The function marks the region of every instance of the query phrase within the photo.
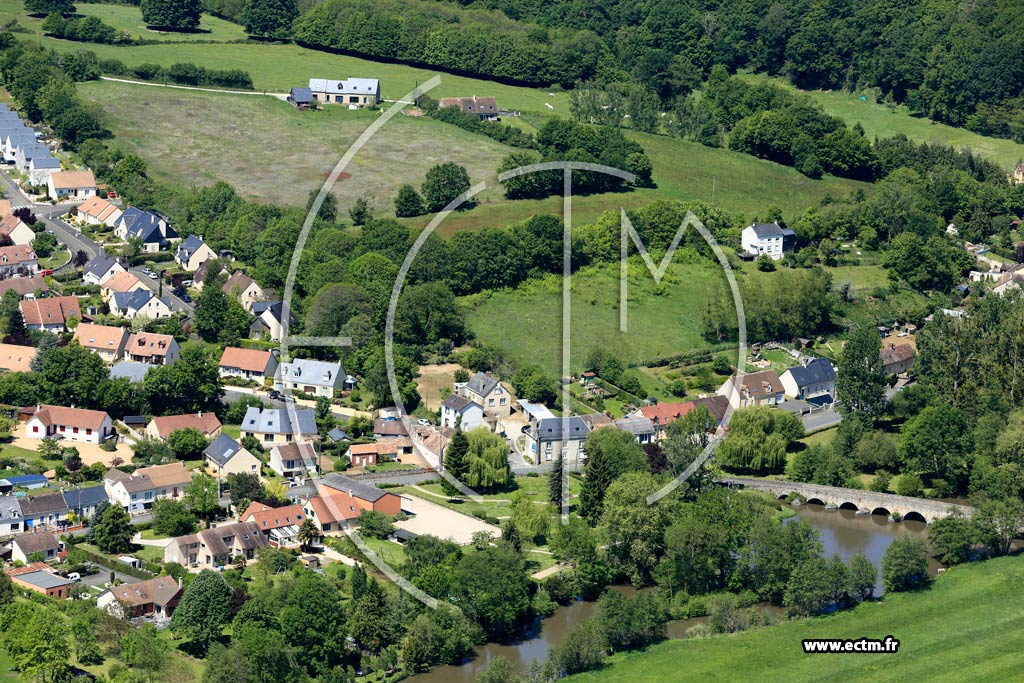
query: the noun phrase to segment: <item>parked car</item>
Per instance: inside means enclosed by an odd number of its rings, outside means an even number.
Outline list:
[[[268,395],[270,399],[280,399],[282,395],[280,394],[282,393],[277,390],[271,390]]]
[[[192,299],[190,295],[186,292],[184,292],[181,296],[182,300],[187,303],[191,303]]]
[[[66,578],[71,581],[76,582],[81,581],[81,575],[77,572],[70,572]]]
[[[429,420],[423,419],[422,418],[417,420],[417,424],[421,426],[429,426],[430,424]]]

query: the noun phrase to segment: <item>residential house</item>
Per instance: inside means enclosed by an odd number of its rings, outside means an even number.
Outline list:
[[[89,198],[84,202],[76,207],[76,212],[79,219],[90,225],[105,225],[111,228],[115,227],[123,212],[119,207],[109,201],[98,196],[94,196]]]
[[[403,418],[398,416],[389,416],[385,417],[378,417],[374,420],[373,429],[373,436],[377,439],[389,439],[403,437],[407,437],[409,433]]]
[[[714,395],[694,399],[691,403],[696,407],[705,407],[711,415],[715,422],[715,425],[709,425],[709,429],[720,427],[724,425],[731,409],[730,401],[726,396]]]
[[[275,388],[279,390],[290,390],[294,392],[300,392],[318,397],[324,397],[333,398],[344,382],[345,374],[340,363],[332,363],[323,361],[304,359],[294,359],[290,361],[281,363],[278,371],[275,375]]]
[[[528,401],[521,398],[518,402],[519,406],[527,420],[529,426],[533,426],[542,419],[556,417],[547,407],[542,404]]]
[[[56,200],[84,200],[96,194],[96,182],[92,171],[64,171],[51,173],[47,181],[47,185],[50,197]]]
[[[135,619],[149,617],[162,620],[170,618],[181,599],[183,588],[173,576],[165,575],[134,583],[117,585],[106,590],[97,597],[96,606],[121,619]]]
[[[310,78],[309,87],[314,99],[318,102],[344,104],[351,108],[376,106],[381,99],[379,79],[355,78],[350,78],[346,80],[335,80]]]
[[[585,441],[591,430],[581,416],[543,418],[527,433],[529,444],[529,453],[536,464],[551,463],[561,455],[565,467],[573,471],[581,471],[585,461]]]
[[[8,372],[27,372],[31,371],[31,364],[36,355],[37,351],[34,347],[22,346],[11,344],[0,343],[0,370]]]
[[[22,567],[11,568],[5,572],[14,584],[22,588],[36,592],[55,599],[65,599],[70,597],[70,590],[74,582],[59,575],[49,566],[40,562],[34,562]]]
[[[16,536],[8,543],[11,550],[11,562],[18,562],[27,563],[38,561],[47,562],[56,560],[59,549],[59,543],[57,538],[53,533],[46,531],[36,531]],[[32,560],[32,556],[41,557],[41,560]]]
[[[283,302],[273,302],[260,301],[254,302],[250,311],[257,318],[250,327],[250,338],[259,339],[266,337],[273,341],[281,341],[284,331],[284,312],[286,308]],[[298,321],[289,310],[288,314],[289,326],[294,324]]]
[[[126,273],[127,269],[115,258],[104,253],[100,253],[87,264],[83,270],[83,281],[87,284],[92,284],[101,285],[118,273]]]
[[[160,440],[166,440],[172,432],[186,429],[195,429],[209,439],[215,438],[221,434],[222,424],[215,414],[211,412],[200,412],[192,414],[173,415],[154,417],[146,427],[146,433],[149,437]]]
[[[9,495],[2,495],[0,498],[0,537],[4,537],[15,534],[19,534],[25,529],[24,520],[21,510],[20,499],[17,497]]]
[[[313,105],[316,101],[310,88],[302,87],[292,87],[286,100],[300,109],[306,109]]]
[[[128,334],[125,328],[87,323],[81,323],[76,327],[73,339],[83,347],[92,351],[98,355],[107,363],[112,364],[120,359],[124,352],[126,343],[128,339]]]
[[[67,441],[100,444],[115,434],[110,416],[104,411],[41,404],[36,406],[29,418],[25,423],[25,436],[32,439],[59,438]]]
[[[909,344],[891,344],[881,349],[880,354],[883,366],[883,371],[888,375],[899,375],[908,373],[912,366],[916,357],[916,351],[913,345]]]
[[[119,505],[131,514],[140,514],[150,509],[154,501],[160,499],[181,500],[184,496],[184,490],[194,475],[181,461],[167,464],[141,468],[129,474],[116,469],[108,470],[104,478],[104,488],[112,504]]]
[[[239,517],[239,521],[245,523],[254,523],[266,539],[269,546],[283,548],[297,547],[301,544],[297,538],[299,528],[306,516],[302,505],[290,505],[277,508],[271,507],[258,502],[252,502],[249,506]]]
[[[20,301],[20,307],[26,326],[27,330],[42,330],[55,333],[65,331],[67,321],[71,318],[82,320],[82,314],[77,296],[60,296]]]
[[[205,262],[218,256],[205,242],[202,238],[196,235],[190,235],[180,242],[175,252],[175,260],[185,271],[194,272]]]
[[[3,152],[5,160],[10,163],[17,164],[19,149],[30,147],[34,149],[40,147],[33,131],[20,122],[6,128],[3,139]]]
[[[222,291],[229,296],[237,297],[247,312],[253,313],[253,307],[256,303],[264,300],[266,296],[265,290],[257,284],[254,280],[244,273],[240,271],[235,271],[222,286]]]
[[[49,147],[34,139],[34,133],[31,141],[19,143],[14,150],[14,160],[16,169],[23,173],[28,174],[30,170],[32,160],[36,158],[48,158],[52,157]],[[57,198],[56,194],[50,194],[50,198]],[[47,188],[51,184],[47,181]]]
[[[141,384],[150,371],[156,367],[153,364],[137,362],[128,360],[123,360],[114,364],[110,369],[110,375],[111,379],[124,378],[128,379],[132,384]],[[143,426],[146,424],[143,418]]]
[[[203,530],[197,533],[175,538],[165,547],[164,558],[165,563],[175,562],[194,571],[205,569],[220,569],[230,564],[235,557],[240,555],[247,560],[254,559],[256,549],[267,546],[267,540],[254,522],[240,522]]]
[[[95,514],[97,508],[101,503],[108,502],[108,498],[103,486],[86,486],[86,487],[70,489],[63,492],[64,501],[69,511],[69,519],[72,515],[75,519],[90,518]]]
[[[642,415],[631,415],[619,419],[615,419],[613,423],[616,428],[631,433],[639,444],[643,445],[654,442],[656,431],[652,421]]]
[[[327,534],[344,530],[348,523],[356,519],[366,508],[359,505],[357,499],[347,491],[335,491],[327,489],[331,493],[324,495],[313,495],[303,501],[303,510],[307,518],[313,522],[321,533]]]
[[[741,408],[757,406],[775,406],[785,401],[785,390],[777,374],[772,370],[763,370],[757,372],[744,374],[739,386],[735,386],[736,380],[735,376],[728,379],[718,390],[719,395],[727,397],[733,408]]]
[[[204,451],[204,458],[207,473],[219,479],[235,474],[245,473],[260,476],[262,463],[259,459],[228,435],[221,433],[210,444]]]
[[[129,292],[118,292],[113,294],[108,303],[112,314],[131,320],[139,317],[149,319],[158,319],[172,316],[172,309],[170,299],[159,297],[149,289],[137,289]]]
[[[475,402],[487,412],[500,419],[509,417],[516,399],[513,393],[498,380],[487,373],[477,372],[466,383],[456,383],[454,393]]]
[[[665,438],[667,426],[679,419],[693,409],[693,402],[674,402],[672,403],[660,403],[644,406],[634,413],[650,421],[655,431],[655,436],[658,441]]]
[[[815,358],[804,365],[788,368],[779,378],[785,390],[786,396],[819,405],[830,404],[834,401],[836,389],[836,372],[830,361],[824,358]]]
[[[180,357],[180,347],[172,335],[149,333],[136,333],[129,336],[125,348],[125,354],[128,360],[135,362],[145,363],[153,365],[172,365]]]
[[[261,444],[273,445],[290,443],[294,441],[306,441],[318,437],[314,411],[307,408],[294,408],[295,422],[293,423],[289,409],[266,409],[250,406],[244,415],[241,427],[242,436],[251,436],[257,438]]]
[[[741,233],[741,245],[743,252],[751,256],[766,254],[774,260],[780,260],[785,253],[792,252],[795,248],[795,233],[791,229],[783,228],[776,222],[770,223],[754,223],[744,229]]]
[[[181,239],[173,227],[161,216],[155,213],[142,210],[136,207],[128,207],[118,219],[115,226],[115,235],[123,240],[136,239],[141,240],[143,252],[152,253],[165,249],[170,243]]]
[[[1000,274],[991,291],[998,296],[1002,296],[1012,291],[1020,290],[1024,282],[1024,273],[1019,270]]]
[[[438,106],[442,108],[454,107],[465,113],[477,116],[482,120],[496,120],[499,115],[495,97],[491,96],[480,97],[475,96],[469,97],[458,97],[440,98]]]
[[[65,524],[69,518],[69,508],[66,501],[60,492],[52,492],[29,496],[19,498],[25,530],[36,529],[56,528]],[[47,561],[53,557],[46,557]]]
[[[322,496],[332,496],[343,492],[349,494],[356,504],[366,510],[374,510],[393,517],[401,512],[401,498],[397,495],[368,483],[335,473],[331,473],[316,482],[318,493]]]
[[[451,394],[442,401],[440,414],[442,427],[455,428],[459,423],[464,431],[470,431],[480,426],[485,425],[483,408],[478,403],[457,394]]]
[[[375,466],[381,461],[385,459],[391,460],[396,458],[398,449],[397,439],[388,439],[374,443],[354,444],[349,447],[348,454],[352,467],[370,467]]]
[[[272,446],[268,464],[271,470],[288,479],[299,479],[309,476],[315,476],[319,470],[318,455],[311,443],[289,443]]]
[[[256,382],[262,384],[266,378],[275,376],[278,365],[277,357],[272,352],[253,349],[246,349],[235,347],[225,347],[219,362],[219,373],[221,377],[234,377]]]
[[[126,293],[138,290],[149,290],[148,286],[141,280],[132,273],[126,271],[124,272],[119,272],[108,278],[100,287],[101,298],[107,303],[116,293]]]
[[[6,476],[2,481],[7,483],[7,487],[5,492],[9,492],[12,487],[21,488],[27,490],[32,490],[45,487],[50,483],[47,477],[41,474],[31,474],[27,475]]]
[[[52,156],[48,149],[45,154],[41,154],[33,156],[29,159],[27,171],[30,185],[35,186],[49,186],[49,180],[52,174],[60,171],[61,167],[60,161]]]
[[[5,238],[9,239],[13,245],[30,246],[37,235],[35,231],[20,218],[12,213],[4,215],[0,222],[0,239]]]
[[[39,271],[38,257],[30,245],[12,245],[0,247],[0,276],[8,277],[21,276],[29,276]]]
[[[46,295],[51,291],[43,276],[39,274],[35,274],[27,277],[19,277],[0,280],[0,299],[9,290],[13,290],[18,294],[20,299],[35,299]]]

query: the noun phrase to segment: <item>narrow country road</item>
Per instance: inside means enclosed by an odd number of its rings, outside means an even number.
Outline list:
[[[110,77],[101,75],[100,80],[129,84],[153,87],[158,87],[205,92],[255,96],[269,96],[277,99],[284,100],[288,97],[288,93],[273,93],[265,91],[253,91],[222,89],[161,83],[143,81]]]

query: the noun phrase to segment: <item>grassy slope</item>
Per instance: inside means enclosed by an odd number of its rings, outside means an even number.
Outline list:
[[[789,622],[775,627],[729,636],[667,642],[640,653],[616,657],[611,665],[601,671],[569,678],[574,683],[665,681],[757,681],[761,683],[787,683],[825,679],[834,681],[876,683],[911,681],[1003,681],[1020,679],[1021,648],[1024,643],[1024,615],[1019,597],[1024,586],[1024,558],[1013,557],[957,568],[940,576],[929,592],[887,596],[884,603],[865,604],[852,611],[829,617]],[[800,641],[805,638],[882,638],[891,634],[902,642],[898,655],[859,654],[810,656],[803,654]]]
[[[572,357],[575,369],[585,354],[595,347],[607,349],[626,363],[635,363],[658,355],[708,347],[700,333],[701,312],[713,278],[722,278],[721,271],[706,262],[694,263],[672,263],[663,280],[664,293],[659,295],[653,280],[642,265],[630,279],[628,328],[626,333],[619,332],[619,285],[617,264],[586,268],[573,276],[572,321]],[[514,291],[503,291],[468,299],[474,306],[468,314],[469,325],[480,340],[504,349],[517,360],[540,364],[550,375],[561,376],[561,277],[550,276],[542,280],[528,282]]]
[[[82,96],[103,106],[119,143],[125,144],[147,160],[157,177],[180,186],[207,185],[220,178],[232,184],[243,197],[284,204],[303,205],[309,190],[320,185],[348,147],[379,114],[371,111],[354,111],[332,106],[318,111],[302,112],[275,98],[181,91],[101,81],[79,84]],[[393,211],[393,198],[399,184],[406,181],[419,185],[430,166],[454,158],[467,167],[474,183],[494,175],[500,160],[510,149],[488,139],[430,119],[399,116],[388,122],[346,169],[353,176],[335,185],[344,206],[364,193],[383,211]]]
[[[881,103],[876,102],[874,94],[869,91],[854,93],[838,91],[806,91],[808,95],[829,113],[845,120],[850,126],[859,121],[869,137],[883,137],[901,134],[918,141],[943,143],[959,148],[968,147],[992,159],[1008,170],[1024,157],[1024,146],[1008,140],[983,136],[967,130],[911,116],[903,105],[892,109]],[[795,89],[782,79],[758,75],[746,75],[749,80],[768,80]],[[859,99],[861,95],[866,96],[866,102]]]

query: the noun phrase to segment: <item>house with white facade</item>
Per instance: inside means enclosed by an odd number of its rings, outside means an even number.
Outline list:
[[[246,349],[235,347],[225,347],[219,362],[219,373],[221,377],[230,377],[244,379],[262,384],[266,378],[275,376],[278,365],[277,357],[271,352],[254,349]]]
[[[89,225],[105,225],[113,229],[122,214],[122,210],[111,202],[96,195],[87,199],[75,209],[78,219]]]
[[[754,223],[744,229],[741,234],[741,246],[744,253],[753,256],[765,254],[775,260],[782,259],[785,253],[792,252],[795,248],[795,233],[791,229],[783,228],[777,223]]]
[[[205,242],[202,238],[196,235],[190,235],[179,243],[175,252],[175,261],[185,270],[191,272],[196,272],[204,262],[217,257],[216,253]]]
[[[174,228],[161,215],[134,207],[129,207],[122,212],[115,225],[115,235],[122,240],[137,239],[141,241],[143,252],[152,253],[165,249],[173,242],[179,241],[180,237]]]
[[[500,419],[508,418],[516,399],[508,387],[488,373],[478,372],[472,376],[468,382],[455,384],[455,393],[478,404],[488,413]]]
[[[836,371],[829,359],[821,358],[816,358],[803,365],[792,367],[782,373],[780,380],[785,390],[786,396],[818,404],[829,404],[834,401],[836,393]]]
[[[0,219],[0,238],[5,238],[10,239],[12,244],[23,246],[31,246],[32,243],[36,236],[36,232],[19,217],[11,213]]]
[[[246,410],[241,426],[241,437],[252,436],[267,447],[277,444],[286,444],[295,441],[306,441],[318,438],[318,434],[314,410],[309,408],[294,408],[295,418],[294,423],[288,409],[262,408],[251,406]]]
[[[172,314],[171,302],[169,298],[161,298],[149,289],[136,289],[128,292],[118,292],[113,294],[108,303],[112,314],[131,320],[140,317],[150,319],[169,318]]]
[[[154,501],[160,499],[183,500],[185,489],[194,474],[181,462],[167,464],[141,468],[129,474],[116,469],[109,469],[104,478],[104,488],[112,504],[118,505],[132,514],[140,514],[150,509]]]
[[[324,103],[333,103],[346,105],[352,108],[374,106],[381,100],[380,84],[378,79],[361,78],[352,78],[341,80],[310,78],[309,83],[309,88],[315,100]]]
[[[451,393],[441,404],[441,426],[454,429],[459,423],[463,431],[469,431],[478,427],[486,426],[483,407],[468,398]]]
[[[96,182],[92,171],[64,171],[51,173],[47,181],[49,196],[54,199],[60,201],[64,200],[83,201],[96,194]]]
[[[311,443],[290,443],[276,445],[270,450],[269,468],[286,479],[301,478],[309,476],[315,476],[319,471],[318,455]]]
[[[101,253],[86,264],[83,270],[83,280],[85,284],[101,285],[118,273],[124,273],[128,271],[117,259],[104,253]]]
[[[317,396],[332,398],[343,388],[346,376],[340,363],[306,359],[295,359],[280,363],[274,382],[276,390],[289,390]]]
[[[785,401],[785,389],[777,374],[772,370],[764,370],[743,375],[742,380],[738,383],[735,376],[728,379],[719,389],[717,394],[726,397],[734,409],[758,406],[775,406]]]
[[[30,277],[39,271],[38,257],[30,245],[12,245],[0,247],[0,275],[7,277]]]
[[[82,322],[76,327],[73,339],[79,343],[82,347],[86,348],[100,356],[106,363],[112,364],[119,360],[123,354],[128,340],[128,333],[124,328],[86,323]]]
[[[127,360],[152,365],[173,365],[180,356],[180,347],[176,339],[171,335],[143,332],[130,335],[125,346],[125,353]]]
[[[67,441],[100,444],[115,433],[110,415],[103,411],[40,404],[36,406],[32,414],[25,423],[24,430],[25,437],[33,439],[59,438]]]

